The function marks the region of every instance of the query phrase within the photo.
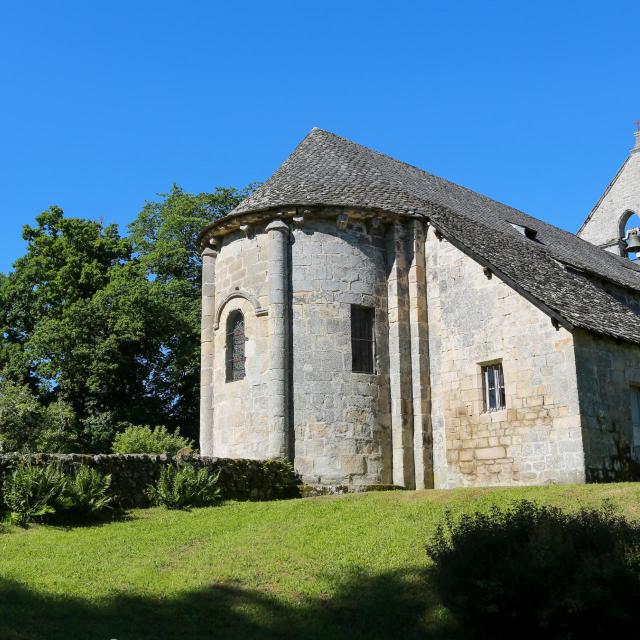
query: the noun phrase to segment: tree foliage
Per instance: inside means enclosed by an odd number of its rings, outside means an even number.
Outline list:
[[[175,185],[159,202],[148,202],[128,229],[135,257],[144,270],[156,298],[166,311],[163,315],[163,341],[154,373],[148,380],[150,393],[161,403],[164,420],[157,420],[151,424],[163,424],[173,429],[179,427],[186,436],[194,439],[197,435],[199,395],[201,286],[201,260],[198,250],[197,238],[204,226],[228,213],[253,189],[253,184],[241,191],[230,188],[218,188],[212,193],[190,194]],[[150,420],[137,420],[135,424],[150,424]]]
[[[4,450],[29,449],[109,451],[114,434],[128,424],[164,424],[174,429],[179,426],[188,438],[196,435],[199,365],[200,280],[201,261],[197,249],[197,235],[206,224],[230,211],[248,192],[219,188],[212,193],[190,194],[175,186],[157,202],[148,202],[129,227],[129,236],[122,236],[115,225],[106,225],[99,221],[65,217],[61,208],[53,207],[37,216],[35,226],[25,226],[23,236],[28,248],[8,275],[0,275],[0,378],[5,391],[0,399],[0,447]]]

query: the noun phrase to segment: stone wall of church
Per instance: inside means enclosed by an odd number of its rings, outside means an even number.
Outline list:
[[[439,241],[429,229],[426,245],[428,307],[435,487],[473,486],[584,482],[584,462],[572,335],[562,328],[556,330],[547,316],[494,275],[488,280],[481,266],[445,240]],[[481,366],[495,361],[502,361],[506,395],[506,409],[486,413],[484,406]]]
[[[618,174],[578,233],[579,237],[593,244],[604,247],[608,250],[620,255],[619,237],[620,233],[620,224],[625,215],[632,213],[640,215],[640,131],[636,136],[636,143],[634,148]]]
[[[269,329],[268,316],[263,313],[269,306],[268,271],[268,235],[263,232],[246,235],[240,231],[223,238],[219,246],[215,267],[215,315],[208,320],[213,339],[213,360],[212,375],[213,435],[212,450],[204,453],[218,457],[260,459],[268,457],[269,445]],[[227,319],[230,313],[238,309],[244,314],[246,341],[246,378],[227,383],[225,354]]]
[[[391,442],[390,423],[386,260],[384,231],[380,227],[370,228],[363,222],[306,216],[292,231],[291,264],[293,355],[292,359],[293,405],[295,437],[295,468],[310,483],[367,485],[391,483]],[[375,308],[376,374],[353,373],[351,358],[351,304]]]
[[[640,442],[634,441],[631,412],[632,388],[640,386],[640,346],[627,343],[619,343],[612,339],[594,336],[582,331],[575,331],[574,338],[582,419],[587,481],[628,480],[637,475],[638,469],[632,461],[640,462],[640,446]]]

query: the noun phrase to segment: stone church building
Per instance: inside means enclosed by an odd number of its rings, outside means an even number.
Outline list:
[[[227,216],[210,224],[200,236],[203,261],[202,370],[200,449],[204,455],[238,458],[289,458],[308,484],[359,485],[393,484],[409,488],[564,483],[616,479],[634,469],[640,449],[640,267],[633,260],[640,242],[629,220],[640,211],[640,132],[629,157],[576,236],[472,191],[327,132],[314,128],[272,177]]]

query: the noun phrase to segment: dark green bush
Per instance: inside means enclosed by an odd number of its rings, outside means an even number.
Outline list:
[[[640,617],[640,525],[626,521],[606,503],[600,510],[583,508],[576,513],[565,513],[558,509],[523,501],[508,509],[495,508],[490,512],[462,516],[454,521],[449,515],[428,543],[427,552],[434,564],[431,574],[439,596],[461,624],[477,638],[503,638],[523,635],[544,638],[591,638],[634,637]]]
[[[55,512],[57,505],[64,501],[64,497],[67,481],[59,465],[51,463],[44,467],[33,465],[27,460],[21,460],[13,471],[5,480],[3,484],[3,500],[10,513],[10,519],[15,524],[24,526],[29,522]]]
[[[63,496],[66,510],[82,516],[94,516],[110,508],[114,497],[110,493],[111,475],[102,475],[96,470],[85,465],[81,465],[74,475],[68,479]]]
[[[186,464],[179,467],[168,465],[163,468],[156,486],[148,487],[148,494],[151,501],[155,504],[164,506],[170,509],[181,509],[196,506],[204,506],[213,504],[220,499],[219,472],[214,474],[206,468],[197,469],[191,464]]]

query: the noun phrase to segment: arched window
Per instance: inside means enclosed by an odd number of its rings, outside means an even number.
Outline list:
[[[245,377],[245,341],[246,343],[244,316],[241,311],[235,310],[230,313],[227,319],[226,328],[226,381],[229,382],[240,380]]]
[[[640,216],[633,212],[627,211],[622,217],[620,221],[619,232],[620,239],[624,248],[623,254],[636,263],[640,257],[640,237],[639,233],[640,227]]]

